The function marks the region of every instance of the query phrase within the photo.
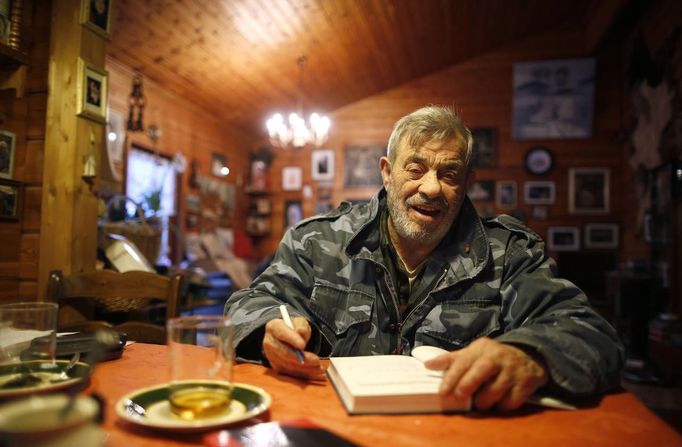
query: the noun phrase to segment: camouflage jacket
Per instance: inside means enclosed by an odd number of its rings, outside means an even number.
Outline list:
[[[514,218],[504,215],[491,219],[480,219],[468,198],[464,203],[448,244],[441,244],[426,262],[423,273],[427,287],[419,300],[399,318],[396,291],[382,257],[379,233],[381,211],[385,206],[385,192],[383,188],[369,203],[352,206],[346,202],[326,215],[309,218],[286,232],[271,264],[248,288],[235,292],[226,303],[225,311],[235,322],[237,355],[242,360],[262,362],[261,346],[265,322],[280,317],[278,306],[286,302],[291,314],[305,317],[314,329],[307,348],[323,357],[382,354],[394,352],[410,353],[412,348],[421,345],[434,345],[449,350],[459,349],[479,337],[488,337],[534,350],[545,359],[553,385],[571,394],[587,394],[603,390],[614,384],[623,361],[623,348],[613,328],[589,307],[585,294],[569,281],[556,278],[553,273],[553,261],[546,256],[541,238]]]

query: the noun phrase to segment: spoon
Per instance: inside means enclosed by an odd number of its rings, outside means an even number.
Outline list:
[[[68,380],[71,378],[68,373],[73,367],[80,359],[80,352],[76,352],[66,366],[61,372],[57,378],[51,380],[51,382],[58,382]]]

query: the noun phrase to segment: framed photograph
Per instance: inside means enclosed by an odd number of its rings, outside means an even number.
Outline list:
[[[323,149],[321,150],[316,150],[312,151],[311,160],[312,165],[311,167],[312,179],[316,181],[325,181],[332,180],[334,176],[334,151],[329,149]]]
[[[549,249],[555,251],[577,251],[580,247],[579,229],[576,227],[567,227],[558,226],[554,227],[549,227],[547,239]]]
[[[289,228],[294,226],[303,219],[302,205],[300,200],[293,201],[285,201],[285,208],[284,217],[285,221],[284,224],[285,228]]]
[[[544,147],[533,147],[527,151],[524,160],[524,166],[528,172],[534,175],[542,175],[547,173],[553,168],[554,158],[552,152],[548,149]]]
[[[514,209],[517,205],[517,183],[514,181],[498,181],[497,185],[496,204],[498,208],[505,209]]]
[[[589,138],[592,133],[596,68],[595,58],[584,58],[518,63],[514,64],[513,81],[513,135],[514,139],[577,138]]]
[[[527,204],[538,205],[547,205],[555,203],[555,181],[528,181],[524,183],[524,200]]]
[[[301,190],[302,186],[302,167],[283,167],[282,170],[282,189],[285,191],[297,191]]]
[[[78,79],[77,90],[78,94],[77,113],[79,115],[104,124],[106,123],[106,117],[108,90],[108,75],[106,71],[98,69],[86,63],[83,59],[78,58]]]
[[[11,179],[13,175],[13,171],[15,155],[16,141],[16,135],[10,131],[0,130],[0,178],[4,178]]]
[[[87,28],[93,31],[99,35],[107,39],[110,37],[111,21],[111,10],[113,0],[81,0],[81,10],[80,23]]]
[[[474,181],[468,189],[467,194],[472,201],[490,201],[495,199],[495,180],[482,180],[480,181]]]
[[[617,224],[597,223],[585,224],[584,244],[586,248],[591,248],[614,249],[618,248],[619,242],[619,228]]]
[[[21,183],[16,181],[8,180],[0,178],[0,220],[18,220],[19,216],[21,193]]]
[[[605,214],[609,212],[610,180],[610,172],[608,168],[571,168],[569,171],[569,212],[572,214]]]
[[[227,157],[223,154],[214,152],[212,155],[211,167],[211,171],[214,176],[220,177],[224,177],[228,175],[230,171],[228,165],[227,161]]]
[[[371,146],[347,146],[345,151],[344,174],[344,186],[349,187],[378,187],[383,184],[379,164],[380,158],[386,154],[386,146],[376,145]]]
[[[473,138],[473,150],[472,169],[497,167],[497,160],[496,133],[494,128],[473,128],[471,130]]]

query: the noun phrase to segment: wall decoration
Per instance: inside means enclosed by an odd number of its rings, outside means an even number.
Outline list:
[[[614,249],[618,248],[619,238],[619,228],[617,224],[597,223],[585,224],[584,235],[585,248],[593,248]]]
[[[21,183],[19,182],[5,179],[0,179],[0,220],[18,220],[19,216],[21,193]]]
[[[571,168],[569,171],[569,212],[572,214],[605,214],[609,212],[609,199],[610,193],[609,182],[610,172],[608,168]]]
[[[498,181],[497,185],[496,204],[498,208],[505,209],[514,209],[517,205],[517,183],[514,181]]]
[[[302,167],[284,167],[282,170],[282,189],[285,191],[296,191],[301,190],[302,186]]]
[[[111,12],[113,0],[81,0],[81,10],[80,23],[84,26],[103,37],[108,39],[110,37],[111,21]]]
[[[474,142],[473,145],[473,151],[472,168],[491,168],[497,166],[497,150],[496,133],[494,128],[473,128],[471,130]]]
[[[518,63],[514,64],[513,86],[514,90],[513,107],[513,138],[520,139],[561,138],[588,138],[592,134],[596,64],[593,58]]]
[[[547,173],[552,169],[554,161],[553,158],[553,154],[547,148],[538,146],[530,149],[527,152],[524,159],[524,166],[528,172],[534,175],[542,175]]]
[[[106,129],[106,139],[108,162],[109,169],[112,177],[116,182],[123,182],[124,149],[126,133],[125,132],[125,119],[123,114],[115,109],[109,108]]]
[[[555,182],[551,181],[528,181],[524,183],[524,200],[527,204],[538,205],[547,205],[555,203]]]
[[[386,155],[386,146],[376,145],[371,146],[347,146],[345,152],[344,179],[344,186],[349,187],[374,187],[381,186],[383,183],[379,166],[379,161],[382,156]]]
[[[563,227],[557,226],[555,227],[549,227],[548,230],[547,240],[549,249],[555,251],[577,251],[580,247],[579,229],[576,227]]]
[[[325,181],[332,180],[334,176],[334,151],[330,149],[324,149],[320,150],[316,150],[312,151],[311,160],[311,175],[313,180],[320,181]]]
[[[293,227],[294,226],[303,219],[302,205],[300,200],[293,201],[288,201],[285,203],[284,224],[285,228]]]
[[[474,181],[468,189],[467,194],[472,201],[489,201],[495,199],[495,180],[481,180],[479,181]]]
[[[213,152],[212,155],[211,167],[211,171],[214,176],[221,177],[225,177],[229,174],[230,170],[228,166],[227,158],[224,154],[220,153]]]
[[[11,179],[13,175],[13,170],[16,146],[16,135],[10,131],[0,130],[0,178],[4,178]]]
[[[548,216],[548,207],[543,205],[537,205],[539,206],[534,206],[532,209],[532,215],[533,219],[538,220],[546,220]]]
[[[82,59],[78,57],[78,82],[77,87],[78,99],[77,108],[77,115],[85,117],[104,124],[106,123],[107,98],[108,94],[108,76],[106,71],[98,69],[93,66],[88,64]]]

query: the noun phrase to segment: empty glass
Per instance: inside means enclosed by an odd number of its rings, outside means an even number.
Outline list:
[[[54,303],[40,302],[22,302],[0,305],[0,362],[41,360],[46,361],[55,361],[56,335],[58,312],[58,305]]]

